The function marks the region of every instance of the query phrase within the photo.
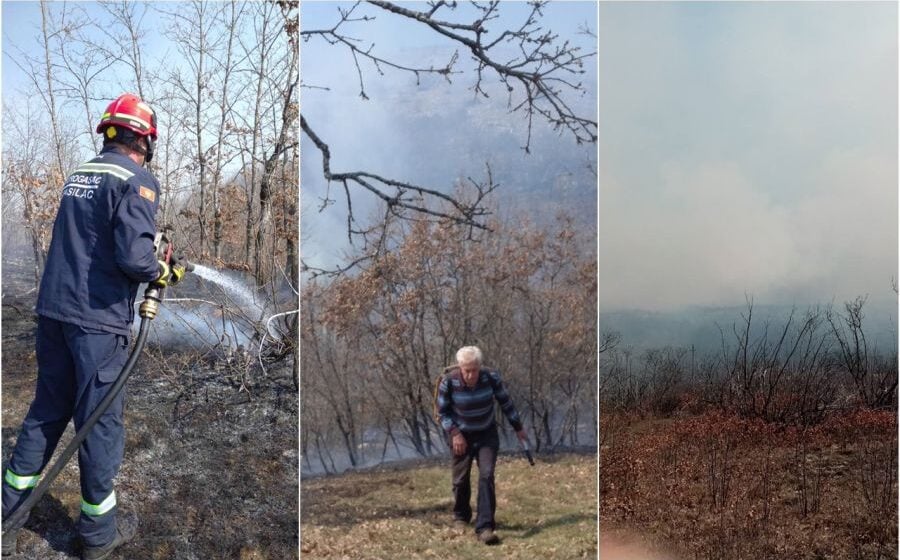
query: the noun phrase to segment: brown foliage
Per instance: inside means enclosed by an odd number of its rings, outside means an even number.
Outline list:
[[[578,444],[578,426],[595,406],[592,402],[596,357],[593,254],[567,218],[562,217],[547,230],[521,224],[515,228],[495,223],[491,234],[468,232],[448,222],[405,222],[383,233],[391,249],[354,275],[344,275],[327,284],[310,283],[304,291],[304,349],[328,346],[336,357],[350,369],[348,382],[369,397],[366,410],[355,410],[357,430],[372,424],[389,431],[393,425],[423,456],[444,448],[442,432],[432,419],[434,381],[462,345],[477,344],[485,350],[488,365],[498,368],[538,445]],[[307,371],[328,371],[333,360],[328,355],[305,352],[312,360]],[[312,375],[306,378],[311,388],[325,382]],[[357,441],[363,437],[359,434],[343,439]]]
[[[712,412],[683,419],[637,419],[602,415],[600,429],[618,429],[618,436],[601,444],[601,518],[607,523],[626,523],[643,528],[667,541],[676,543],[686,555],[698,558],[896,558],[897,520],[897,421],[893,412],[862,410],[834,416],[814,427],[778,425],[723,412]]]

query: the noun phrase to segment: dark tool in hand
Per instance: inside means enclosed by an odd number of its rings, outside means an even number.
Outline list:
[[[144,299],[139,308],[139,314],[141,318],[138,335],[133,349],[117,378],[101,402],[73,438],[50,469],[43,475],[39,484],[25,500],[2,524],[4,538],[9,529],[15,527],[28,513],[47,491],[49,487],[101,417],[120,393],[129,377],[145,344],[149,329],[149,322],[156,317],[165,287],[170,283],[175,275],[171,272],[162,283],[158,280],[150,283],[144,293]],[[185,261],[173,262],[174,246],[164,233],[158,233],[155,238],[154,249],[162,267],[181,267],[181,274],[193,270],[193,265]]]
[[[523,439],[525,440],[520,440],[521,446],[522,444],[522,449],[524,454],[531,466],[535,466],[535,462],[527,439]]]

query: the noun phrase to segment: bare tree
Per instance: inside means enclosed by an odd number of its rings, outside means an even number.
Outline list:
[[[111,18],[113,24],[96,28],[103,33],[94,36],[104,37],[104,41],[95,41],[89,35],[86,39],[105,59],[127,67],[133,79],[135,91],[142,99],[152,99],[147,83],[147,72],[144,55],[147,32],[143,22],[150,4],[137,2],[101,0],[100,5]]]
[[[869,407],[878,408],[896,405],[896,393],[898,382],[896,356],[880,359],[877,350],[870,347],[863,325],[865,317],[863,311],[867,298],[861,296],[844,303],[844,314],[838,314],[829,307],[826,316],[838,346],[838,356],[842,367],[852,382],[860,401]]]
[[[368,99],[364,67],[367,63],[380,75],[390,72],[412,74],[417,80],[424,75],[442,76],[448,80],[465,72],[460,66],[459,48],[471,53],[473,82],[471,87],[476,96],[488,97],[490,77],[499,80],[497,88],[507,96],[510,112],[524,116],[526,124],[524,150],[529,153],[535,117],[545,120],[558,130],[565,131],[578,143],[597,141],[597,122],[574,112],[567,98],[585,91],[578,77],[584,73],[583,62],[594,56],[540,26],[545,2],[533,2],[528,14],[518,26],[499,30],[494,28],[502,2],[472,3],[473,19],[467,22],[458,12],[456,2],[432,1],[427,11],[417,11],[395,3],[374,0],[364,3],[359,1],[348,7],[339,7],[334,25],[327,28],[302,30],[303,41],[319,40],[350,53],[357,73],[361,98]],[[462,194],[448,194],[445,189],[390,177],[369,170],[337,171],[332,169],[332,153],[327,137],[316,130],[306,115],[301,115],[301,130],[321,154],[322,176],[341,193],[337,195],[326,194],[321,209],[330,206],[342,193],[348,214],[347,232],[350,239],[359,238],[367,251],[366,259],[375,258],[383,249],[380,236],[372,236],[373,228],[357,223],[352,200],[361,192],[374,196],[385,206],[384,218],[447,220],[470,228],[484,228],[489,214],[485,205],[488,196],[496,187],[489,173],[485,180],[468,179],[468,189]],[[441,39],[458,48],[441,66],[417,66],[380,54],[374,47],[350,35],[348,25],[371,22],[378,18],[377,14],[407,18],[411,24],[427,26]],[[304,84],[308,87],[328,89],[321,84]]]
[[[33,262],[34,288],[39,285],[50,240],[51,227],[56,208],[56,184],[52,181],[57,177],[53,164],[41,163],[52,160],[51,146],[47,142],[47,131],[42,109],[35,111],[29,104],[20,112],[4,104],[5,138],[3,155],[4,213],[9,209],[15,209],[22,213],[17,216],[5,215],[4,225],[14,223],[24,227],[29,241]],[[6,193],[15,194],[14,198],[6,200]]]
[[[205,256],[207,249],[207,207],[209,196],[208,174],[211,157],[217,147],[207,144],[204,133],[208,124],[204,116],[209,109],[210,97],[204,90],[211,77],[210,51],[218,48],[214,31],[217,21],[215,11],[218,6],[197,0],[193,0],[188,10],[161,10],[173,24],[165,33],[177,45],[181,55],[188,63],[188,70],[177,69],[170,72],[168,79],[176,96],[185,105],[186,128],[191,129],[194,145],[194,155],[197,170],[198,210],[196,217],[198,223],[199,253]]]
[[[265,284],[271,277],[274,262],[269,257],[272,250],[272,183],[278,159],[296,147],[296,121],[299,114],[299,105],[297,101],[296,92],[299,80],[298,63],[299,52],[297,35],[299,31],[299,6],[298,2],[282,1],[277,3],[281,9],[283,18],[282,24],[291,47],[288,56],[288,61],[281,83],[272,84],[278,95],[276,124],[277,132],[276,140],[269,153],[263,155],[264,159],[259,191],[259,220],[256,234],[254,259],[257,284]]]
[[[34,141],[45,142],[51,150],[40,159],[19,159],[16,165],[16,156],[12,154],[10,165],[4,164],[7,179],[18,183],[21,189],[23,208],[23,220],[31,233],[36,281],[42,272],[49,240],[49,233],[52,217],[55,210],[55,199],[47,195],[48,185],[60,185],[70,167],[79,156],[75,146],[65,140],[60,115],[60,104],[57,98],[60,86],[54,71],[57,64],[57,53],[53,47],[67,31],[70,12],[64,11],[55,19],[45,0],[39,4],[41,14],[39,42],[41,54],[35,55],[18,47],[14,48],[16,56],[7,57],[29,77],[31,89],[27,92],[38,97],[43,105],[42,128],[46,129],[49,121],[49,135],[36,133],[30,107],[17,117],[26,117],[27,123],[13,125],[19,135],[30,134],[26,146]],[[34,157],[38,148],[32,145],[23,152]],[[9,143],[4,143],[4,149],[15,150]],[[38,161],[51,161],[50,165],[39,165]]]
[[[232,79],[237,67],[234,45],[236,35],[240,34],[240,26],[244,4],[231,0],[219,14],[219,24],[224,36],[224,60],[219,60],[212,56],[221,83],[217,95],[218,99],[217,108],[219,115],[218,129],[214,152],[216,157],[213,169],[212,199],[213,213],[213,255],[216,260],[222,260],[223,227],[223,217],[220,202],[220,193],[224,166],[237,154],[228,154],[225,137],[236,101],[235,97],[229,95],[229,86],[233,86]]]

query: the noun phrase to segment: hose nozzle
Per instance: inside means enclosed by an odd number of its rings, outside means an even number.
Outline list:
[[[159,307],[162,297],[162,291],[158,286],[149,285],[144,294],[144,299],[139,308],[139,314],[142,318],[153,319],[158,315]]]

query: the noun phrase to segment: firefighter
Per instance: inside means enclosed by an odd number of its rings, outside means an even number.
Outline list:
[[[2,479],[2,514],[4,520],[17,509],[37,483],[70,419],[80,428],[112,386],[127,358],[138,285],[149,281],[164,287],[180,280],[185,270],[183,264],[158,261],[154,247],[155,217],[159,204],[159,181],[143,166],[153,158],[157,132],[155,112],[136,95],[124,93],[108,106],[95,131],[104,137],[101,153],[76,169],[64,183],[36,306],[37,320],[36,351],[38,374],[36,392]],[[136,534],[137,515],[119,512],[113,483],[124,453],[123,390],[93,428],[79,449],[81,504],[78,529],[83,545],[83,559],[95,560],[108,557],[113,550]],[[17,533],[25,523],[24,519],[1,544],[3,556],[15,554]]]
[[[499,539],[495,533],[495,516],[496,502],[494,473],[499,445],[499,440],[495,417],[494,401],[496,400],[520,441],[525,441],[527,437],[520,417],[497,371],[482,367],[483,355],[479,347],[467,346],[459,349],[456,355],[457,365],[450,368],[441,376],[437,390],[436,403],[440,424],[449,436],[452,455],[452,482],[454,498],[454,524],[461,529],[467,528],[472,518],[470,475],[473,459],[477,461],[479,473],[478,480],[477,513],[475,520],[475,533],[480,541],[488,545],[499,544]]]

